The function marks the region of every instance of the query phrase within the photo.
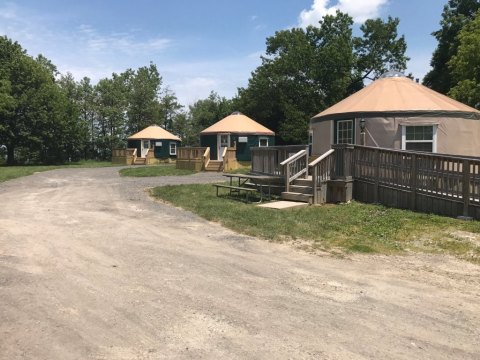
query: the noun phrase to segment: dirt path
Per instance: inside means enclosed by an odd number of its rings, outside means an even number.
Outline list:
[[[145,187],[169,183],[214,181],[218,175],[202,174],[179,178],[120,179],[115,168],[52,171],[0,184],[0,359],[376,359],[480,359],[480,267],[445,257],[418,256],[406,257],[360,256],[345,260],[309,255],[284,246],[241,236],[186,212],[150,200],[143,191]]]

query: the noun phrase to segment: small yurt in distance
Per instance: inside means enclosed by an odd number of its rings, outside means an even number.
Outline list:
[[[144,157],[148,149],[153,149],[154,157],[158,159],[162,159],[175,158],[177,154],[177,147],[180,146],[181,140],[180,138],[172,134],[158,125],[152,125],[127,138],[128,148],[137,148],[137,156]]]
[[[273,146],[275,141],[275,133],[257,122],[239,112],[235,112],[200,132],[200,142],[202,147],[210,147],[210,159],[222,160],[221,156],[225,147],[232,147],[236,144],[236,156],[238,161],[251,161],[250,147]]]
[[[361,126],[365,129],[365,145],[368,146],[469,156],[480,156],[480,112],[477,110],[430,89],[397,72],[390,72],[359,91],[313,117],[310,122],[310,134],[312,154],[320,155],[329,150],[332,144],[348,143],[360,145]]]

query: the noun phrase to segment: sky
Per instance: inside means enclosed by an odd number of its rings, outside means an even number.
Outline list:
[[[157,67],[163,79],[163,86],[173,90],[182,105],[189,105],[208,96],[211,91],[228,98],[235,95],[238,87],[246,87],[251,73],[261,64],[260,56],[265,50],[265,39],[274,35],[276,31],[317,24],[323,15],[334,12],[339,9],[350,14],[355,19],[354,32],[360,36],[359,26],[368,18],[393,16],[400,18],[399,33],[405,35],[407,46],[407,54],[410,58],[407,71],[421,79],[428,72],[432,52],[436,46],[436,41],[430,33],[439,29],[442,10],[448,0],[244,0],[240,1],[224,0],[81,0],[24,0],[10,1],[0,0],[0,34],[19,42],[30,55],[35,56],[41,53],[53,62],[62,74],[69,72],[78,80],[87,75],[94,83],[103,78],[110,77],[113,72],[120,73],[129,68],[135,69],[153,62]]]

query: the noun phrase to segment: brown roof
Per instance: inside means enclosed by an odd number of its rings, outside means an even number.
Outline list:
[[[178,137],[172,134],[166,130],[157,125],[152,125],[129,137],[128,136],[128,140],[145,139],[158,139],[175,140],[180,141],[182,140]]]
[[[416,113],[439,113],[444,114],[449,112],[475,118],[480,118],[480,111],[466,105],[441,94],[406,77],[387,77],[376,80],[366,87],[329,108],[328,108],[312,118],[316,120],[337,118],[340,114],[357,113],[399,113],[403,112]]]
[[[209,127],[200,132],[202,134],[225,133],[257,134],[258,135],[275,135],[275,133],[267,128],[246,116],[240,113],[236,112],[226,117]]]

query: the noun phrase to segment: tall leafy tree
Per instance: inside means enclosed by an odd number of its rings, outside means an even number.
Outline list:
[[[456,55],[453,56],[448,63],[453,80],[457,84],[450,89],[449,95],[458,100],[475,108],[480,109],[480,18],[480,10],[476,15],[474,19],[462,28],[458,36],[459,45]]]
[[[84,123],[88,130],[87,134],[86,145],[84,149],[84,158],[95,158],[96,152],[95,144],[98,132],[97,121],[97,117],[94,86],[91,84],[91,80],[87,77],[82,78],[77,86],[77,98],[80,114],[81,121]]]
[[[63,146],[65,153],[65,159],[72,161],[76,161],[83,157],[86,157],[86,155],[89,139],[89,124],[82,119],[81,108],[81,89],[80,85],[76,83],[74,77],[69,73],[60,77],[58,84],[63,95],[61,106],[63,109],[63,118],[64,126],[63,139],[64,143]]]
[[[191,123],[197,133],[229,115],[234,111],[232,101],[223,97],[219,96],[216,92],[212,91],[206,99],[197,100],[194,104],[189,106],[189,112],[191,119]]]
[[[96,147],[100,157],[107,160],[111,155],[111,149],[123,146],[124,140],[126,136],[126,124],[127,120],[125,115],[128,108],[128,96],[129,96],[127,83],[128,74],[124,73],[119,75],[114,73],[110,79],[101,79],[95,88],[96,94],[97,120],[97,132]]]
[[[161,97],[157,103],[158,112],[157,119],[156,123],[161,126],[168,131],[172,132],[174,129],[174,123],[177,117],[181,111],[183,107],[179,102],[174,92],[167,87],[162,93]]]
[[[432,68],[426,75],[423,81],[425,85],[443,94],[447,94],[451,88],[456,84],[448,64],[451,59],[457,54],[459,43],[458,35],[462,28],[474,17],[476,12],[480,9],[480,1],[476,0],[449,0],[445,6],[442,15],[441,28],[432,34],[437,39],[438,44],[432,56],[431,63]]]
[[[158,119],[158,102],[161,90],[162,80],[155,64],[152,63],[148,66],[140,67],[137,71],[127,70],[124,74],[128,82],[128,102],[129,104],[127,112],[128,116],[128,129],[130,133],[135,133],[148,126],[157,123]]]
[[[64,109],[62,105],[62,94],[54,79],[54,74],[51,68],[47,66],[44,58],[40,57],[36,60],[26,54],[19,44],[5,37],[0,37],[0,58],[1,62],[0,77],[2,98],[0,111],[4,117],[3,125],[0,129],[0,143],[6,144],[8,153],[7,163],[11,164],[15,162],[16,149],[26,149],[25,154],[28,159],[34,161],[57,161],[65,156],[64,148],[60,145],[64,138],[63,133],[65,129],[64,116]]]
[[[368,20],[361,28],[364,34],[362,38],[354,38],[352,32],[353,19],[348,15],[337,11],[336,15],[328,15],[323,18],[318,27],[310,26],[305,29],[297,28],[277,32],[274,36],[267,39],[266,56],[262,57],[262,64],[252,74],[247,88],[239,90],[238,106],[240,110],[257,119],[280,136],[279,142],[304,143],[307,137],[308,122],[313,115],[337,102],[363,86],[363,80],[369,78],[374,79],[389,68],[394,67],[400,70],[404,69],[408,59],[405,55],[406,45],[403,36],[399,38],[397,33],[398,19],[390,18],[385,22],[380,19]]]
[[[405,39],[403,35],[399,37],[397,30],[399,23],[399,18],[388,17],[387,22],[379,18],[375,19],[368,19],[360,28],[364,36],[354,38],[355,55],[357,59],[356,70],[360,79],[363,83],[364,79],[374,80],[388,70],[404,71],[409,59],[405,54],[407,46]]]

